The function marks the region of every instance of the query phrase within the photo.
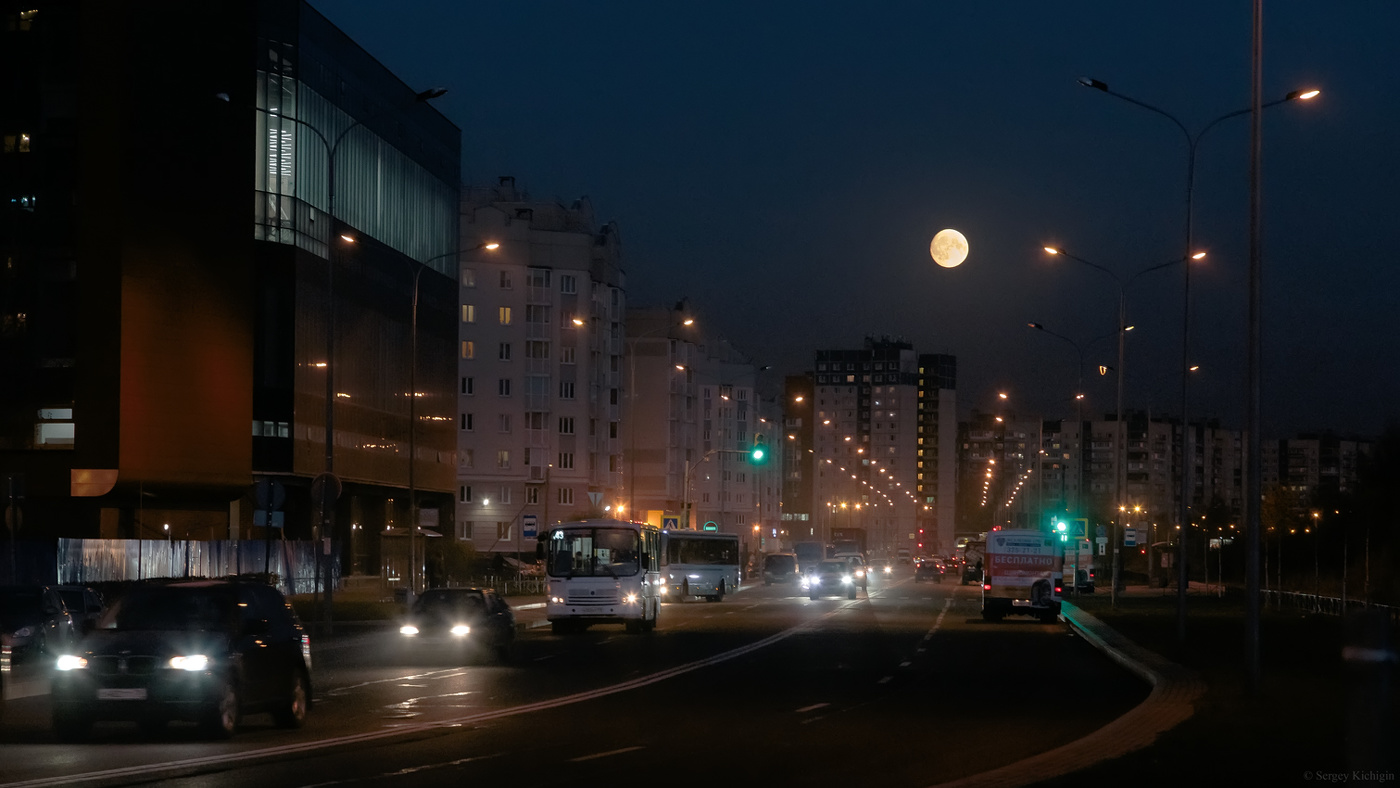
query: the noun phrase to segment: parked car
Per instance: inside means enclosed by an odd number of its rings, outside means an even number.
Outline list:
[[[78,585],[60,585],[54,587],[73,617],[79,633],[90,631],[106,610],[106,606],[100,594],[90,587]]]
[[[787,583],[796,581],[800,577],[798,560],[795,553],[775,553],[764,556],[762,568],[762,576],[764,585],[769,585],[773,583]]]
[[[509,659],[515,636],[515,617],[507,602],[491,588],[437,588],[425,591],[416,600],[399,630],[401,643],[415,653],[460,658],[484,652],[494,654],[501,662]]]
[[[0,586],[0,639],[11,648],[11,658],[17,662],[55,655],[64,651],[77,641],[79,633],[78,626],[54,586]]]
[[[53,726],[60,739],[84,738],[95,720],[126,720],[139,722],[148,732],[159,731],[170,720],[196,721],[207,734],[219,738],[231,737],[245,715],[269,711],[279,727],[301,727],[312,702],[310,640],[283,595],[274,588],[258,583],[202,580],[165,585],[138,585],[116,601],[72,651],[58,658],[52,684]]]
[[[857,599],[857,589],[849,562],[844,559],[823,559],[810,572],[803,577],[802,585],[811,600],[816,600],[824,596],[828,596],[845,594],[850,599]]]

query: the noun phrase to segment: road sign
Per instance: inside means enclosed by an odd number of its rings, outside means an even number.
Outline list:
[[[601,505],[603,494],[601,491],[597,492],[590,491],[588,494],[589,499],[593,507],[597,507]]]
[[[537,537],[537,516],[533,514],[525,514],[522,519],[522,534],[523,538],[529,539]]]
[[[718,531],[717,523],[714,521],[707,521],[703,526],[703,530],[708,531]]]
[[[283,484],[268,478],[260,479],[255,488],[255,497],[258,509],[267,510],[281,510],[285,501],[285,488]]]
[[[265,527],[269,524],[269,512],[261,509],[254,511],[254,526]],[[270,513],[271,519],[270,527],[281,529],[284,525],[285,513],[280,511],[274,511]]]
[[[1133,547],[1137,545],[1137,529],[1128,528],[1124,530],[1123,544],[1127,547]]]
[[[679,528],[679,517],[673,516],[663,517],[663,529],[675,529]]]
[[[1106,539],[1107,535],[1106,527],[1102,525],[1098,525],[1096,528],[1096,536],[1099,540]]]

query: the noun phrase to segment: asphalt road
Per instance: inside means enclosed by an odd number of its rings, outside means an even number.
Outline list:
[[[1146,697],[1147,688],[1064,626],[1014,618],[994,625],[981,621],[976,587],[914,582],[908,571],[876,581],[856,599],[809,600],[790,587],[751,585],[717,603],[666,604],[656,633],[630,636],[619,626],[599,626],[577,635],[553,635],[548,628],[523,630],[509,664],[404,651],[389,628],[350,632],[313,640],[314,706],[304,729],[287,732],[254,715],[231,742],[203,742],[192,727],[173,725],[158,740],[145,737],[133,724],[99,724],[90,743],[60,745],[48,730],[48,700],[43,694],[7,701],[0,727],[0,786],[144,784],[218,786],[600,785],[627,779],[670,786],[723,784],[925,786],[975,774],[1066,743],[1107,724]]]

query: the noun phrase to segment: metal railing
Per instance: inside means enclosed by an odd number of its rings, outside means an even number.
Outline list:
[[[1344,602],[1340,598],[1297,592],[1261,589],[1262,602],[1266,607],[1271,606],[1277,610],[1287,609],[1293,611],[1329,615],[1342,616],[1349,612],[1360,610],[1375,610],[1383,612],[1393,626],[1400,626],[1400,607],[1370,603],[1359,599],[1349,598]]]

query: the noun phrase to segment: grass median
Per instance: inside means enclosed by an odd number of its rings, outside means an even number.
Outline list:
[[[1120,597],[1115,609],[1106,593],[1080,597],[1073,602],[1136,643],[1196,672],[1208,687],[1194,717],[1165,734],[1151,747],[1042,784],[1048,786],[1119,785],[1280,785],[1337,780],[1339,774],[1357,783],[1353,769],[1371,770],[1393,783],[1397,694],[1392,668],[1389,686],[1359,679],[1342,658],[1348,627],[1340,617],[1265,609],[1260,620],[1261,683],[1258,693],[1249,691],[1243,594],[1188,596],[1186,640],[1177,640],[1177,597],[1170,592]],[[1380,704],[1389,714],[1389,727],[1377,736],[1374,719],[1363,717],[1370,704]],[[1381,751],[1357,756],[1354,746],[1369,739],[1385,742]]]

